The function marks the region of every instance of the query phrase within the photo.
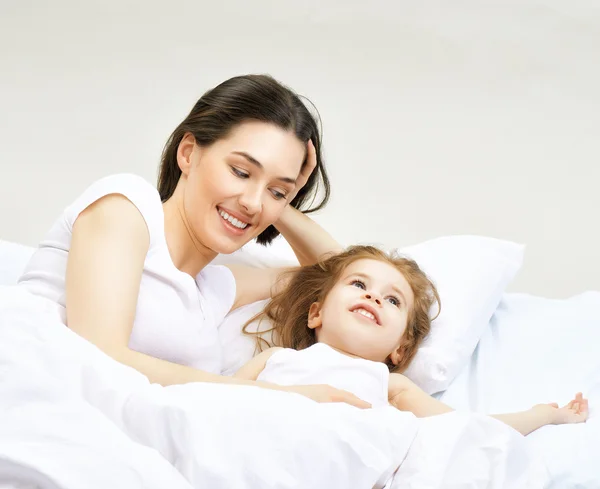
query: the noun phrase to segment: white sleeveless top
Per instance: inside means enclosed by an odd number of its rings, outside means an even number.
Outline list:
[[[280,385],[294,385],[327,384],[333,387],[350,392],[375,407],[388,406],[389,369],[385,364],[359,358],[350,357],[339,352],[324,343],[318,343],[303,350],[283,349],[276,352],[267,360],[264,370],[260,373],[257,380],[269,382]]]
[[[122,194],[135,205],[147,224],[150,240],[149,249],[145,259],[134,323],[130,339],[129,346],[133,350],[176,363],[216,373],[221,371],[221,351],[217,328],[233,305],[236,291],[233,275],[227,267],[208,265],[194,278],[176,268],[171,260],[164,233],[164,215],[161,200],[156,188],[139,176],[127,174],[108,176],[94,183],[64,211],[41,243],[31,259],[19,281],[19,285],[36,295],[41,296],[57,304],[62,322],[66,324],[65,293],[65,279],[67,259],[71,241],[73,225],[79,214],[90,205],[102,197],[111,194]]]

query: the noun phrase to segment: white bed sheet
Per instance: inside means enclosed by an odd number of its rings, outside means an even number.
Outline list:
[[[33,253],[36,250],[32,247],[11,242],[0,239],[0,286],[5,285],[11,285],[15,284]]]
[[[551,489],[600,488],[600,292],[588,292],[566,300],[551,300],[523,294],[506,294],[488,328],[482,337],[468,365],[440,399],[458,409],[467,409],[483,413],[511,412],[525,409],[542,402],[567,403],[577,391],[582,391],[590,401],[590,417],[586,423],[578,425],[546,426],[526,438],[542,455],[552,475]]]
[[[150,384],[143,375],[116,362],[61,324],[55,304],[30,295],[20,287],[0,287],[0,484],[19,474],[19,482],[39,481],[41,473],[47,478],[41,488],[159,487],[180,488],[197,487],[255,489],[329,488],[336,487],[367,489],[387,483],[386,488],[453,489],[460,487],[479,489],[542,489],[548,473],[536,454],[515,431],[490,417],[455,412],[422,420],[388,407],[363,411],[344,404],[319,404],[298,395],[252,387],[202,383],[165,387]]]
[[[591,417],[584,426],[545,427],[526,439],[542,453],[553,476],[552,488],[600,488],[600,440],[599,404],[600,400],[600,361],[596,352],[600,351],[600,293],[591,292],[565,301],[556,301],[519,294],[506,294],[488,329],[483,336],[469,364],[443,395],[441,399],[459,409],[466,409],[485,413],[504,412],[525,409],[538,402],[567,402],[577,390],[582,390],[591,401]],[[32,248],[0,240],[0,285],[9,285],[15,282],[32,252]],[[0,457],[0,484],[8,473],[14,474],[8,459]]]

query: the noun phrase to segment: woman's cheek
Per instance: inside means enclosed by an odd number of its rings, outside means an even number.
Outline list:
[[[264,221],[270,225],[277,221],[283,212],[285,205],[285,200],[283,199],[278,201],[269,196],[265,199],[267,200],[263,205],[263,215]]]

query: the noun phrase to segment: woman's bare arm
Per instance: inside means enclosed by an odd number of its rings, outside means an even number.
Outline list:
[[[328,386],[282,386],[240,378],[227,377],[173,363],[131,350],[128,346],[134,321],[144,262],[149,246],[149,234],[144,220],[136,207],[123,195],[113,194],[102,198],[83,211],[75,221],[67,265],[66,288],[67,324],[69,328],[98,347],[114,359],[137,370],[149,378],[150,382],[168,385],[195,382],[210,382],[257,386],[270,389],[297,392],[321,402],[345,402],[360,407],[367,407],[367,404],[353,396]]]
[[[343,251],[342,247],[332,236],[306,215],[288,205],[277,224],[278,228],[292,247],[301,265],[311,265],[324,257]],[[240,265],[229,265],[236,282],[236,297],[232,309],[254,302],[272,297],[286,286],[288,278],[296,267],[280,268],[256,268]]]

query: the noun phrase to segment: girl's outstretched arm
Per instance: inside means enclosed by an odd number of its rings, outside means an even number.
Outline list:
[[[519,431],[522,435],[527,435],[541,427],[550,424],[580,423],[586,421],[588,414],[588,400],[583,398],[582,394],[578,393],[572,401],[561,409],[556,403],[550,404],[539,404],[528,410],[522,412],[494,415],[491,416]],[[442,414],[453,411],[450,407],[428,395],[406,377],[400,374],[390,374],[389,393],[389,403],[401,411],[410,411],[418,417],[427,417]]]

